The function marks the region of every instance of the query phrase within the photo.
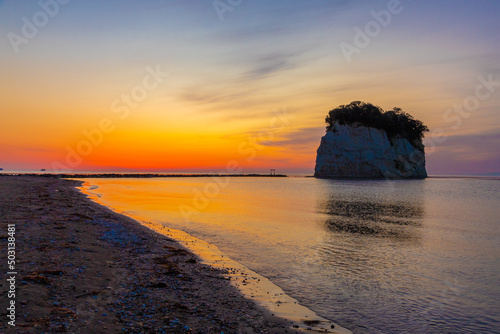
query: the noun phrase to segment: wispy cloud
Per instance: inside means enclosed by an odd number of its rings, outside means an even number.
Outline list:
[[[300,53],[292,54],[285,54],[275,53],[273,54],[267,55],[254,60],[252,66],[254,67],[244,74],[243,77],[248,80],[253,80],[265,77],[279,71],[290,69],[298,65],[293,61],[293,57]]]
[[[318,146],[321,138],[325,133],[325,127],[307,127],[292,131],[285,134],[282,139],[277,140],[263,144],[267,146],[284,147],[288,147],[293,150],[297,149],[306,148],[309,150],[313,147]]]

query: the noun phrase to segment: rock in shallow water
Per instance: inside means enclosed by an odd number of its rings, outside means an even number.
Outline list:
[[[358,125],[341,125],[337,123],[332,126],[332,131],[328,131],[322,138],[317,153],[315,172],[314,176],[320,178],[388,178],[392,179],[407,178],[424,178],[428,176],[425,167],[425,158],[424,147],[421,141],[412,144],[406,139],[399,135],[389,138],[384,130]]]

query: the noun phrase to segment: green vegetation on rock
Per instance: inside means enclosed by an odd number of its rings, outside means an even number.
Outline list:
[[[330,111],[325,120],[327,124],[326,131],[332,131],[335,123],[342,125],[359,125],[385,130],[389,138],[399,135],[408,140],[415,147],[422,147],[422,142],[425,132],[429,131],[428,127],[424,125],[421,121],[415,119],[409,114],[405,112],[400,108],[394,108],[391,110],[385,111],[381,108],[372,104],[359,101],[354,101],[347,105],[342,105]]]

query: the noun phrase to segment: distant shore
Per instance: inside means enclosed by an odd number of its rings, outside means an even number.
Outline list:
[[[288,177],[284,174],[257,174],[253,173],[249,174],[172,174],[150,173],[48,173],[44,172],[36,173],[18,173],[16,172],[12,173],[2,172],[0,175],[11,176],[43,177],[56,178],[128,178],[162,178],[185,177]]]
[[[290,324],[262,309],[253,301],[245,298],[226,280],[220,270],[200,263],[198,258],[171,239],[140,225],[137,221],[116,213],[91,201],[75,189],[82,181],[24,176],[1,177],[0,186],[1,246],[3,254],[7,254],[8,224],[15,224],[16,261],[15,266],[15,328],[7,324],[8,284],[3,284],[0,294],[0,332],[35,333],[63,331],[77,333],[295,333]],[[8,272],[5,260],[1,271]]]

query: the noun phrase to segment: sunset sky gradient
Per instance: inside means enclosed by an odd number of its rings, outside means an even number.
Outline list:
[[[316,151],[325,129],[324,119],[329,110],[355,100],[370,102],[386,109],[400,107],[425,123],[432,131],[427,136],[427,170],[430,175],[500,173],[500,2],[455,0],[429,1],[402,0],[386,26],[372,34],[369,45],[361,47],[348,61],[342,52],[341,43],[355,44],[356,26],[363,30],[374,18],[373,14],[388,9],[394,1],[342,0],[244,0],[222,14],[214,6],[213,1],[185,0],[36,1],[0,0],[0,64],[1,78],[0,167],[6,170],[50,170],[56,165],[79,171],[222,172],[230,161],[236,161],[244,172],[268,172],[271,167],[280,172],[313,173]],[[22,34],[27,21],[44,20],[42,4],[58,3],[57,11],[28,38]],[[24,37],[24,42],[13,47],[12,35]],[[80,157],[67,159],[72,150]],[[469,110],[459,108],[464,102]]]

